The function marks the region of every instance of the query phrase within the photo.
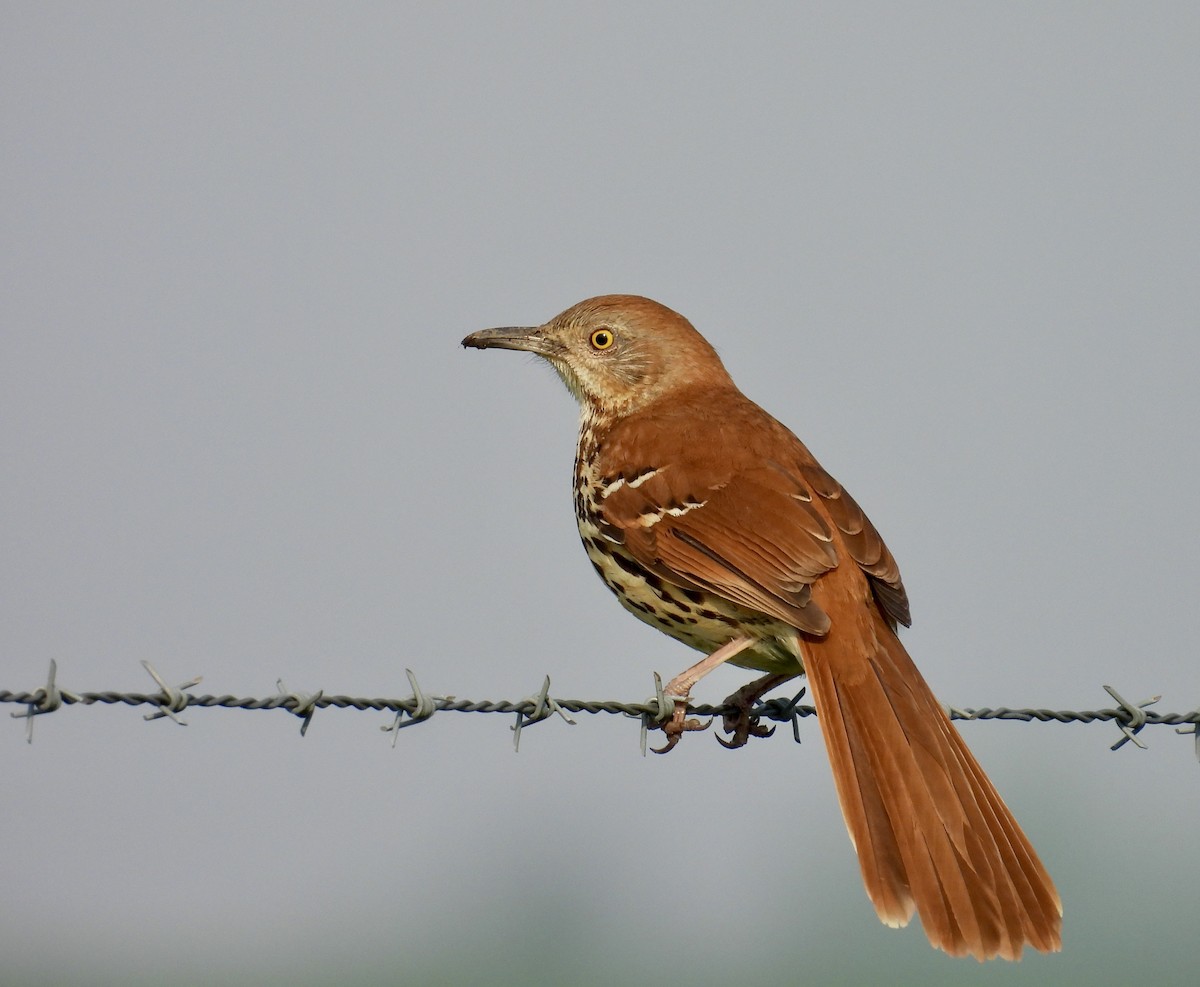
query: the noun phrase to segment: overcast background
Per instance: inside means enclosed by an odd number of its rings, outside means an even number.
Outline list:
[[[0,10],[2,264],[0,268],[0,689],[35,689],[55,657],[66,689],[154,691],[140,658],[175,684],[203,674],[198,693],[270,696],[277,678],[302,691],[405,697],[409,666],[429,693],[520,700],[551,674],[555,696],[640,701],[696,656],[624,614],[590,569],[575,533],[569,493],[576,411],[554,375],[518,354],[463,352],[458,341],[477,327],[540,323],[584,296],[617,291],[650,294],[684,313],[713,340],[741,388],[794,428],[870,512],[902,565],[916,624],[904,639],[942,699],[959,706],[1111,707],[1102,683],[1180,713],[1200,705],[1195,642],[1200,331],[1200,9],[1194,3],[860,4],[2,4]],[[1114,754],[1115,725],[968,723],[961,728],[1039,849],[1066,900],[1064,953],[983,967],[931,951],[919,929],[886,930],[866,902],[814,720],[735,753],[692,735],[669,757],[640,757],[636,722],[607,716],[530,727],[514,756],[508,717],[445,713],[388,741],[385,713],[319,711],[305,740],[287,713],[190,709],[185,729],[127,707],[75,707],[38,719],[31,747],[22,721],[2,719],[4,983],[503,983],[746,982],[984,984],[1191,982],[1196,974],[1199,774],[1191,740],[1159,727]],[[723,669],[697,695],[717,702],[748,675]]]

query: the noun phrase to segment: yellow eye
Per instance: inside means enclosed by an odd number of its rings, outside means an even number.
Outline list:
[[[615,341],[614,333],[610,329],[604,328],[593,330],[590,337],[590,343],[593,348],[597,350],[606,350],[612,346]]]

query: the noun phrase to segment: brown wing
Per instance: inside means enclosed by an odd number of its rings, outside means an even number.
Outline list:
[[[800,472],[811,488],[820,498],[826,510],[842,536],[842,543],[850,556],[869,576],[873,593],[884,612],[892,622],[911,626],[911,617],[907,595],[902,583],[897,563],[877,530],[850,494],[809,455],[810,463],[800,465]]]
[[[743,427],[727,430],[709,426],[702,435],[693,421],[688,428],[666,427],[660,419],[654,427],[626,418],[602,444],[598,457],[604,492],[598,505],[608,536],[621,542],[641,564],[678,585],[709,590],[748,608],[771,615],[809,633],[823,635],[829,631],[829,618],[811,598],[811,583],[839,564],[839,547],[868,574],[881,607],[891,620],[909,623],[907,601],[895,561],[861,509],[815,461],[797,438],[739,394],[740,403],[728,413],[746,420]],[[686,444],[687,457],[661,440],[667,434]],[[734,446],[724,437],[732,432],[751,441]],[[620,470],[605,471],[605,462],[622,464]]]

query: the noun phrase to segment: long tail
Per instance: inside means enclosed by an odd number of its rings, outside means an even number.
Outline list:
[[[931,944],[952,955],[1017,960],[1026,945],[1043,952],[1060,950],[1062,904],[1052,881],[1021,829],[883,617],[874,614],[869,626],[858,625],[852,634],[838,634],[838,621],[828,638],[805,646],[805,665],[849,834],[857,850],[866,889],[883,923],[893,927],[906,925],[916,910]]]

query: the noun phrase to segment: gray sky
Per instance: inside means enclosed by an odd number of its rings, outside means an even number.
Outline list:
[[[961,706],[1109,707],[1102,683],[1181,712],[1200,704],[1195,643],[1200,330],[1200,9],[1189,3],[677,5],[2,4],[0,198],[4,219],[0,299],[0,689],[34,689],[55,657],[64,688],[151,690],[141,658],[176,683],[202,673],[200,692],[270,695],[279,676],[297,690],[404,697],[410,666],[430,693],[521,699],[551,674],[556,696],[641,700],[695,656],[624,614],[585,562],[569,504],[576,409],[551,373],[514,354],[463,352],[457,342],[476,327],[540,322],[586,295],[646,293],[685,313],[715,343],[741,388],[793,428],[868,510],[899,560],[914,605],[907,645],[943,699]],[[184,729],[129,708],[75,708],[39,719],[31,748],[15,720],[0,740],[5,786],[5,900],[0,940],[5,982],[364,982],[605,984],[673,973],[685,982],[1109,983],[1194,977],[1200,774],[1189,739],[1148,729],[1149,750],[1108,751],[1116,727],[970,723],[961,728],[1050,867],[1066,902],[1064,954],[984,967],[933,952],[918,929],[883,929],[863,894],[814,720],[799,748],[782,736],[731,754],[699,735],[665,758],[640,758],[634,721],[593,717],[532,727],[514,756],[506,718],[444,714],[388,743],[383,713],[319,712],[305,740],[286,714],[191,710]],[[730,669],[701,685],[697,698],[716,702],[746,678]]]

